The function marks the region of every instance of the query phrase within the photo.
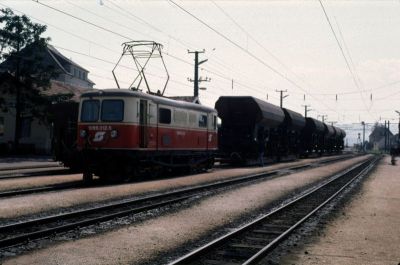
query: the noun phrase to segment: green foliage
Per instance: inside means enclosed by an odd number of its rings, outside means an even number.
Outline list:
[[[15,106],[16,113],[28,113],[39,120],[44,121],[49,120],[48,108],[54,101],[55,96],[45,96],[42,92],[50,87],[50,79],[56,77],[59,73],[55,68],[53,63],[45,60],[47,53],[47,44],[50,39],[41,36],[46,30],[46,26],[31,22],[29,18],[24,15],[15,15],[11,9],[0,9],[0,57],[1,61],[0,68],[14,78],[12,85],[7,85],[6,91],[3,90],[0,95],[0,106],[3,110],[7,109],[5,100],[1,98],[5,93],[19,97],[16,101]]]
[[[10,55],[14,54],[19,51],[26,46],[33,43],[38,43],[45,44],[49,39],[43,38],[39,36],[46,31],[46,26],[34,23],[31,22],[28,17],[24,15],[20,16],[14,14],[12,10],[8,9],[0,9],[0,22],[3,27],[0,31],[0,48],[1,54],[2,59],[6,59],[10,57]],[[5,51],[10,54],[3,53]]]

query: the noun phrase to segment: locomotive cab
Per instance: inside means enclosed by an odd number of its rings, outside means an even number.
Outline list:
[[[82,152],[85,159],[86,171],[102,177],[114,179],[129,176],[135,176],[158,172],[167,168],[209,168],[213,166],[214,154],[217,148],[217,139],[216,110],[197,104],[179,101],[135,91],[120,89],[111,89],[82,94],[81,98],[78,125],[78,147]]]

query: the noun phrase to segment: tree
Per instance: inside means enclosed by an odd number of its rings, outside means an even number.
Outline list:
[[[21,114],[28,113],[33,117],[45,122],[49,117],[48,109],[55,97],[50,97],[43,95],[43,92],[50,87],[50,79],[56,77],[58,73],[53,65],[48,63],[44,62],[43,57],[46,52],[47,44],[50,39],[41,36],[46,30],[46,26],[31,22],[29,18],[25,15],[19,16],[13,13],[12,9],[0,9],[0,58],[2,62],[0,68],[12,76],[14,81],[6,92],[15,96],[15,103],[12,107],[15,111],[15,123],[14,150],[17,151],[21,133]],[[10,107],[6,105],[4,99],[0,99],[0,107],[6,111],[10,111]]]

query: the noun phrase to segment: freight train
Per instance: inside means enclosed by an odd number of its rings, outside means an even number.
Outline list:
[[[61,125],[56,127],[61,132],[55,133],[55,137],[67,138],[68,144],[63,143],[63,138],[54,141],[59,147],[55,156],[67,165],[84,172],[84,181],[90,181],[94,175],[107,179],[122,179],[143,174],[156,174],[166,169],[176,169],[195,170],[212,168],[215,158],[234,164],[243,164],[256,159],[261,155],[276,160],[286,157],[302,157],[340,152],[343,148],[344,131],[339,128],[325,124],[312,118],[306,118],[296,112],[276,106],[253,97],[220,97],[216,103],[215,109],[192,103],[170,99],[166,97],[141,92],[137,90],[117,89],[108,89],[89,92],[82,94],[77,115],[78,122],[75,131],[76,147]],[[217,129],[217,117],[221,118],[221,125]]]
[[[338,153],[343,149],[345,133],[342,129],[329,125],[312,118],[305,118],[300,114],[291,110],[279,107],[251,96],[221,96],[216,103],[215,107],[222,122],[219,131],[219,155],[223,160],[238,164],[244,164],[260,159],[260,155],[278,161],[283,158],[292,157],[307,157],[311,155],[318,155],[334,153]]]

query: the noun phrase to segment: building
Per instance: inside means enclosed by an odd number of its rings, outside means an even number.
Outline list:
[[[389,150],[391,145],[396,143],[396,139],[392,132],[389,129],[382,125],[376,124],[371,133],[369,136],[369,142],[372,146],[372,149],[376,151],[381,151],[385,149],[385,136],[387,136],[386,143],[387,150]]]
[[[67,58],[51,45],[48,45],[44,53],[42,51],[40,57],[43,61],[43,63],[54,67],[58,74],[55,78],[51,80],[50,88],[42,92],[43,96],[64,95],[71,102],[77,102],[82,93],[93,88],[94,84],[88,77],[89,71],[71,60]],[[3,100],[7,109],[0,109],[0,154],[7,154],[12,148],[14,140],[15,128],[15,94],[11,92],[16,81],[12,74],[11,67],[7,61],[0,63],[0,88],[1,100]],[[52,124],[46,124],[33,117],[32,114],[26,111],[21,113],[20,150],[25,153],[50,154],[52,149]],[[20,51],[23,55],[24,50]]]
[[[49,56],[48,60],[52,60],[59,68],[61,72],[55,80],[65,84],[82,88],[92,88],[96,84],[88,78],[89,71],[67,58],[51,45],[48,45],[47,50]]]
[[[53,46],[48,44],[45,50],[39,52],[40,59],[42,60],[42,64],[49,65],[53,66],[58,74],[58,76],[54,78],[54,81],[58,81],[68,85],[74,86],[82,88],[92,88],[96,84],[88,78],[89,71],[74,62],[63,55]],[[0,64],[0,73],[9,72],[12,67],[7,60]],[[29,53],[23,49],[20,54]],[[31,56],[30,54],[25,56]],[[28,52],[31,53],[31,50]]]

